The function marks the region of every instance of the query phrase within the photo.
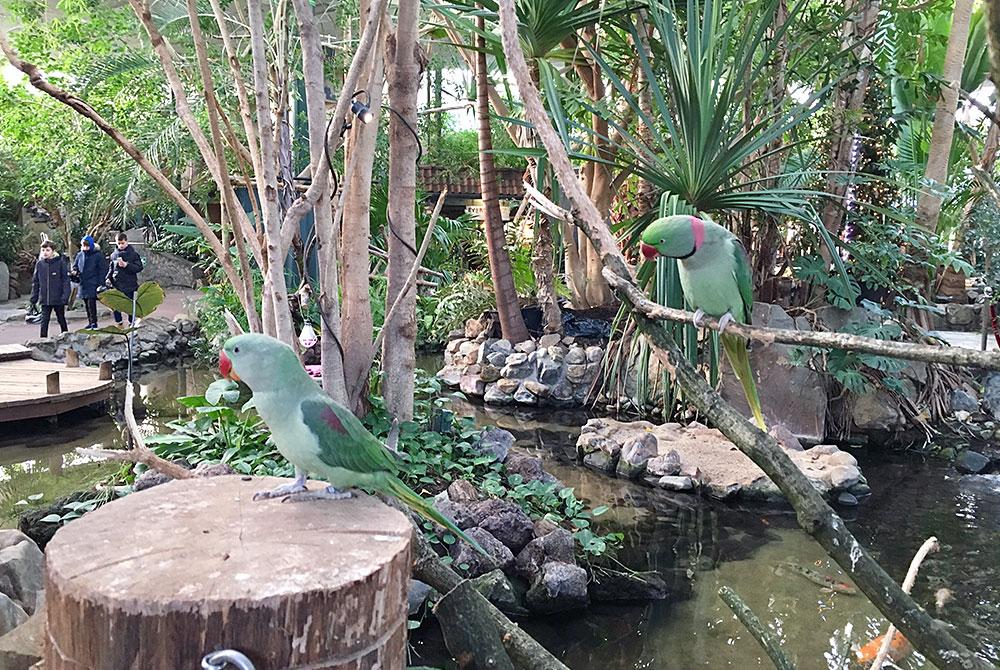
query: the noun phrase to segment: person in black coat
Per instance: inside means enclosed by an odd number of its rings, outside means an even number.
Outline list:
[[[98,289],[107,275],[107,263],[101,251],[100,247],[91,236],[87,235],[81,239],[81,251],[77,254],[70,275],[72,281],[79,283],[79,294],[85,304],[88,321],[87,328],[94,329],[98,328],[97,295]]]
[[[48,337],[48,328],[52,312],[55,311],[62,332],[66,332],[68,328],[65,315],[65,307],[69,301],[70,291],[69,273],[65,259],[57,252],[51,242],[46,241],[41,244],[41,255],[36,263],[32,281],[32,294],[30,300],[32,306],[42,303],[42,317],[40,323],[40,338]]]
[[[142,271],[143,265],[138,253],[128,242],[125,232],[119,232],[116,237],[116,250],[112,252],[109,261],[109,266],[106,277],[106,284],[109,288],[113,287],[124,293],[127,297],[132,298],[139,285],[138,278],[138,273]],[[116,324],[120,326],[122,322],[122,313],[113,310],[113,316]],[[128,321],[132,323],[132,317],[130,312]]]

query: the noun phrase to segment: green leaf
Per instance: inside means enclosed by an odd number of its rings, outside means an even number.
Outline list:
[[[57,514],[50,514],[40,519],[40,522],[45,523],[58,523],[62,521],[63,517]]]
[[[610,508],[604,504],[593,509],[592,514],[595,517],[605,514]]]
[[[135,309],[135,317],[142,318],[149,316],[163,301],[165,297],[164,289],[154,282],[145,282],[138,287],[134,295]],[[113,310],[129,314],[133,313],[133,300],[117,289],[110,289],[100,294],[99,299],[106,306]]]
[[[213,405],[217,405],[221,402],[230,403],[236,402],[240,396],[239,385],[234,381],[226,379],[218,379],[211,383],[207,388],[205,394],[205,398],[207,402]]]

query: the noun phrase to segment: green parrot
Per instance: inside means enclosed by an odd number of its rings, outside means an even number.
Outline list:
[[[354,414],[328,396],[307,373],[292,349],[274,338],[259,334],[243,334],[227,339],[220,352],[219,371],[225,378],[244,382],[253,393],[253,405],[272,432],[272,438],[280,453],[295,466],[295,482],[256,494],[254,500],[289,496],[294,500],[317,499],[342,499],[352,496],[346,489],[356,487],[377,491],[397,498],[418,514],[445,527],[484,555],[488,555],[477,542],[466,534],[451,520],[440,513],[426,500],[406,486],[397,476],[398,466],[394,454],[363,426]],[[321,476],[331,484],[326,489],[307,491],[306,480],[309,473]]]
[[[728,230],[712,221],[686,215],[673,215],[656,220],[646,228],[641,237],[640,249],[645,259],[652,260],[659,255],[678,259],[679,276],[686,303],[695,310],[694,323],[697,328],[706,314],[719,319],[720,339],[736,375],[740,381],[757,425],[763,430],[767,430],[749,360],[748,343],[740,336],[725,333],[725,328],[732,322],[751,324],[752,303],[752,279],[747,255],[741,243]]]

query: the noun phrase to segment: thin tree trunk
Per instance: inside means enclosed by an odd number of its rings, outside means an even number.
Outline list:
[[[991,79],[996,86],[1000,88],[1000,0],[984,0],[985,14],[989,47],[991,75]]]
[[[936,108],[924,181],[930,185],[922,190],[918,199],[916,211],[916,223],[932,232],[936,230],[943,200],[938,191],[946,186],[948,178],[948,168],[955,125],[955,117],[971,17],[975,0],[955,0],[951,25],[942,74],[943,83]]]
[[[389,37],[388,59],[391,64],[388,70],[388,90],[390,106],[398,112],[390,116],[389,199],[387,211],[389,260],[387,269],[388,285],[386,300],[387,308],[394,303],[401,292],[405,292],[399,313],[383,326],[387,331],[383,346],[382,392],[389,414],[400,421],[410,420],[413,414],[416,327],[416,287],[406,287],[405,281],[415,260],[416,163],[418,147],[416,106],[421,67],[417,41],[420,0],[399,0],[396,35]]]
[[[853,170],[852,150],[858,125],[858,118],[864,105],[870,74],[870,51],[865,42],[871,35],[876,25],[881,0],[848,0],[844,14],[849,17],[842,33],[842,47],[851,50],[859,62],[855,78],[846,80],[837,88],[832,111],[831,139],[829,173],[826,179],[825,191],[829,196],[821,212],[821,222],[835,240],[839,237],[843,224],[845,211],[843,202]],[[832,261],[832,253],[825,245],[821,245],[820,254],[829,266]]]
[[[500,210],[496,171],[492,153],[491,121],[489,112],[488,73],[484,38],[480,33],[476,38],[477,51],[476,56],[477,110],[481,193],[484,207],[484,223],[491,274],[493,281],[497,308],[503,337],[513,343],[518,343],[530,338],[521,313],[505,239],[504,228]],[[485,21],[481,15],[477,20],[478,31],[485,31]]]
[[[350,166],[344,174],[341,255],[341,269],[343,298],[342,315],[342,342],[345,354],[344,373],[347,386],[348,406],[356,413],[363,413],[368,379],[364,372],[370,365],[372,359],[373,319],[370,300],[369,257],[371,180],[374,163],[384,82],[383,57],[384,40],[379,37],[371,51],[372,55],[362,79],[365,89],[370,94],[370,106],[374,117],[371,123],[353,122],[346,146],[346,164]],[[370,0],[362,0],[359,13],[363,21],[372,10]],[[378,34],[384,36],[384,29]]]

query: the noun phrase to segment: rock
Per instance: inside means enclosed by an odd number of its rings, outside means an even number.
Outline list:
[[[501,376],[500,368],[490,363],[486,363],[481,366],[480,374],[479,376],[483,383],[491,383],[497,381]]]
[[[853,423],[857,430],[862,432],[877,431],[891,431],[905,425],[906,420],[899,410],[896,401],[882,389],[855,397],[852,414]]]
[[[480,436],[479,440],[475,443],[474,447],[478,452],[492,455],[495,461],[505,461],[511,448],[514,444],[515,438],[513,434],[506,430],[495,427],[487,427]]]
[[[40,606],[37,612],[20,625],[4,636],[0,637],[0,668],[7,670],[28,670],[42,659],[46,628],[46,615],[44,606]]]
[[[521,510],[514,502],[506,499],[494,498],[489,498],[479,502],[472,507],[473,521],[473,525],[477,526],[484,520],[489,517],[504,513],[515,513]]]
[[[408,615],[412,618],[416,617],[420,612],[427,601],[435,591],[432,587],[418,580],[411,579],[409,583],[408,594]]]
[[[768,432],[785,450],[792,451],[804,451],[803,446],[793,433],[782,423],[772,424]]]
[[[576,341],[576,337],[572,336],[567,336],[562,338],[562,343],[568,346],[574,345]]]
[[[520,364],[516,365],[507,364],[501,370],[501,376],[508,379],[519,380],[529,377],[532,373],[532,367],[527,364],[526,359]],[[507,358],[509,359],[515,356],[524,356],[524,354],[515,354]]]
[[[566,373],[567,379],[576,384],[583,383],[587,377],[588,369],[586,365],[582,364],[568,364],[566,367]]]
[[[534,522],[534,536],[537,538],[543,537],[548,534],[560,528],[560,526],[547,518],[543,517]]]
[[[500,388],[498,383],[491,383],[486,385],[483,397],[484,403],[491,405],[504,405],[513,402],[513,395],[503,392]],[[498,381],[506,381],[502,379]]]
[[[9,267],[6,262],[0,262],[0,303],[8,300],[11,284],[10,279],[10,272]]]
[[[589,363],[600,362],[603,360],[604,354],[603,350],[597,346],[590,346],[585,349],[586,359]]]
[[[467,534],[481,546],[489,556],[488,558],[464,542],[458,541],[451,546],[450,553],[453,559],[452,567],[459,569],[459,573],[471,578],[480,576],[496,568],[505,569],[513,563],[514,557],[511,551],[487,531],[479,527],[468,529]]]
[[[992,372],[984,380],[983,398],[986,409],[991,413],[993,420],[1000,420],[1000,372]]]
[[[668,453],[651,458],[646,465],[646,470],[650,475],[658,477],[679,475],[681,471],[681,460],[679,455],[675,449],[668,452]]]
[[[837,466],[835,465],[858,466],[857,459],[849,453],[842,451],[837,451],[837,452],[826,457],[825,460],[827,464]]]
[[[552,333],[550,334],[546,334],[539,338],[538,345],[541,348],[548,348],[559,344],[561,337],[558,333]]]
[[[232,467],[225,463],[211,463],[207,461],[203,461],[196,466],[193,471],[194,476],[199,477],[209,477],[233,475],[237,473]]]
[[[859,482],[853,486],[848,489],[848,492],[855,496],[857,498],[865,497],[871,494],[871,489],[867,484]]]
[[[602,450],[598,450],[586,454],[583,459],[583,463],[587,466],[603,472],[611,473],[616,471],[617,467],[619,452],[612,453]]]
[[[479,347],[476,363],[482,365],[488,362],[488,358],[492,351],[493,344],[498,340],[495,339],[487,339],[481,343]]]
[[[480,335],[486,330],[486,326],[482,319],[477,319],[471,318],[466,321],[465,328],[465,337],[469,339],[474,339]]]
[[[534,527],[532,520],[521,509],[506,511],[486,517],[477,525],[487,531],[515,554],[520,551],[533,539]]]
[[[837,465],[830,469],[829,474],[829,479],[831,486],[835,489],[847,489],[859,482],[860,478],[860,471],[856,466],[850,465]]]
[[[493,345],[493,351],[502,353],[508,355],[514,350],[510,341],[505,339],[501,339],[496,341]]]
[[[636,479],[640,477],[646,472],[647,462],[657,454],[657,438],[651,433],[647,432],[627,443],[622,448],[616,470],[618,475],[625,478]]]
[[[475,505],[467,503],[450,501],[445,493],[436,497],[433,502],[433,506],[436,510],[456,523],[461,530],[466,530],[476,525],[478,520],[475,514]]]
[[[550,357],[555,361],[559,362],[563,362],[567,354],[568,350],[567,348],[560,345],[554,345],[549,347],[548,347],[547,351]]]
[[[22,607],[4,593],[0,593],[0,635],[5,635],[29,619],[28,615]]]
[[[439,371],[436,376],[446,385],[450,387],[458,387],[464,372],[464,366],[447,365]]]
[[[517,390],[520,385],[520,381],[517,379],[508,379],[502,378],[497,381],[498,390],[503,393],[512,395]]]
[[[565,362],[569,365],[581,365],[587,363],[587,356],[583,347],[577,346],[572,346],[569,350],[565,357]]]
[[[523,482],[538,481],[545,483],[557,483],[558,481],[555,477],[544,471],[541,459],[512,451],[505,462],[508,479],[512,475],[521,475]]]
[[[657,486],[666,490],[675,491],[692,491],[695,487],[695,482],[691,477],[678,475],[672,476],[668,475],[660,477],[657,481]]]
[[[826,433],[825,419],[828,401],[823,378],[820,374],[803,366],[791,366],[791,355],[795,347],[790,345],[756,343],[749,355],[761,398],[762,409],[769,425],[781,423],[800,440],[814,443],[822,440]],[[797,324],[780,306],[757,302],[753,304],[752,319],[755,326],[789,329],[798,329],[803,324]],[[750,413],[742,386],[733,373],[726,358],[721,366],[723,378],[721,392],[724,398],[736,407],[740,412],[749,417]]]
[[[485,392],[486,382],[477,375],[471,374],[466,374],[461,379],[459,385],[461,392],[469,396],[473,396],[478,397],[483,396]]]
[[[969,474],[977,474],[982,472],[988,467],[990,462],[989,458],[978,452],[970,450],[965,450],[958,455],[955,461],[955,467],[961,472]],[[1,557],[3,552],[0,552]]]
[[[741,485],[736,483],[719,483],[709,482],[704,488],[705,492],[709,497],[721,500],[728,500],[738,495],[741,489]]]
[[[457,503],[470,503],[479,501],[479,493],[473,484],[467,480],[463,479],[457,479],[450,484],[447,489],[447,494],[450,501]]]
[[[530,608],[541,613],[550,613],[586,607],[588,603],[587,583],[588,579],[586,571],[578,566],[560,562],[548,562],[543,565],[541,573],[527,593],[526,599]]]
[[[847,491],[841,491],[837,497],[837,503],[843,506],[857,506],[859,503],[858,498],[854,495]]]
[[[668,588],[664,579],[656,572],[625,572],[603,568],[594,568],[588,590],[591,601],[614,602],[640,602],[665,599],[668,594]]]
[[[536,350],[536,343],[532,340],[528,339],[515,345],[514,350],[517,352],[521,352],[526,354],[530,354]]]
[[[549,387],[541,383],[529,380],[523,383],[523,387],[533,395],[538,398],[545,398],[549,396],[551,391]]]
[[[975,397],[963,389],[956,388],[951,390],[950,397],[950,405],[952,412],[962,411],[971,413],[979,411],[979,404]]]
[[[504,352],[494,351],[487,356],[487,362],[491,365],[498,368],[502,368],[505,364],[506,360],[508,354]]]
[[[743,487],[740,492],[741,499],[758,501],[759,502],[775,502],[783,500],[783,495],[778,487],[767,476],[761,476],[748,485]]]
[[[461,358],[465,362],[475,363],[475,358],[478,358],[479,344],[469,340],[464,340],[459,346],[456,354],[456,358]],[[472,357],[471,361],[467,360]]]
[[[133,485],[133,491],[138,492],[172,480],[169,476],[151,469],[148,469],[135,478]]]
[[[968,305],[951,303],[945,306],[945,319],[949,326],[969,326],[978,321],[978,310],[976,305]]]
[[[538,404],[538,398],[533,394],[522,384],[514,394],[514,401],[519,404],[531,406]]]
[[[527,616],[529,612],[520,601],[517,594],[510,581],[502,570],[496,569],[474,579],[474,586],[486,599],[503,612],[515,616]]]
[[[0,533],[0,543],[3,547],[0,551],[0,592],[9,597],[29,615],[35,612],[43,591],[44,557],[37,545],[27,536],[17,530],[5,530]]]
[[[538,362],[536,372],[539,382],[550,385],[556,383],[560,376],[562,368],[561,364],[553,359],[547,357]]]
[[[457,336],[459,337],[449,339],[445,351],[446,354],[454,354],[458,352],[460,346],[464,341],[464,331],[452,331],[449,337],[457,332],[462,333]]]

